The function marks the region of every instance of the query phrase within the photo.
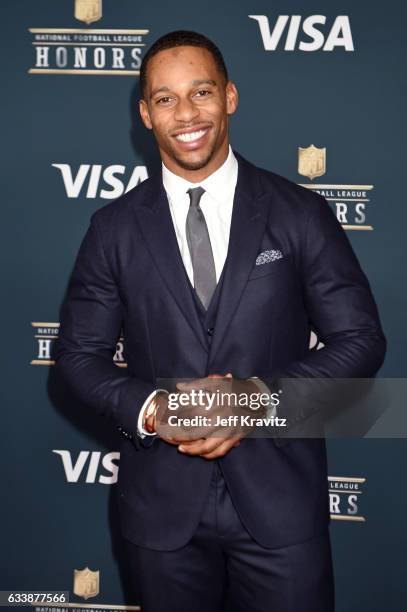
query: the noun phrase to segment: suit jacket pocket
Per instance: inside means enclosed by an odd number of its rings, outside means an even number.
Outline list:
[[[290,266],[290,262],[288,258],[282,258],[271,262],[254,266],[249,276],[248,281],[253,280],[262,277],[280,273],[288,272]]]

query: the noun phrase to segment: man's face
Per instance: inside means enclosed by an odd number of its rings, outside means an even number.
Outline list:
[[[183,46],[162,51],[153,57],[148,64],[145,99],[140,101],[140,114],[146,127],[153,130],[164,164],[175,173],[191,178],[191,174],[210,173],[218,168],[227,157],[229,143],[228,138],[228,115],[233,113],[237,106],[237,92],[235,86],[230,81],[226,83],[210,52],[203,48],[190,46]]]

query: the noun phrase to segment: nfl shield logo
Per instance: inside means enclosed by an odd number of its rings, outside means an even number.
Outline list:
[[[87,566],[82,570],[74,569],[74,584],[73,591],[76,596],[82,597],[86,600],[91,597],[95,597],[99,592],[99,571],[91,571]]]
[[[88,24],[92,23],[101,19],[102,15],[102,0],[75,0],[75,18]]]
[[[298,173],[311,179],[312,180],[317,177],[322,176],[326,171],[326,148],[318,148],[313,145],[308,146],[310,147],[304,148],[299,147],[298,152]]]

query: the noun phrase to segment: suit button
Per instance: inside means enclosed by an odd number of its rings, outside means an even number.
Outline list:
[[[212,327],[207,329],[207,333],[209,336],[213,336],[214,330],[214,328]]]

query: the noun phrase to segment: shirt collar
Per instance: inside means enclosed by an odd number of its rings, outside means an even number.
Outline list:
[[[162,162],[162,178],[164,187],[167,193],[173,201],[176,201],[184,196],[189,188],[194,187],[202,186],[214,200],[220,203],[224,202],[235,188],[237,179],[238,163],[230,145],[229,146],[229,152],[226,160],[215,172],[199,183],[192,183],[172,172]]]

